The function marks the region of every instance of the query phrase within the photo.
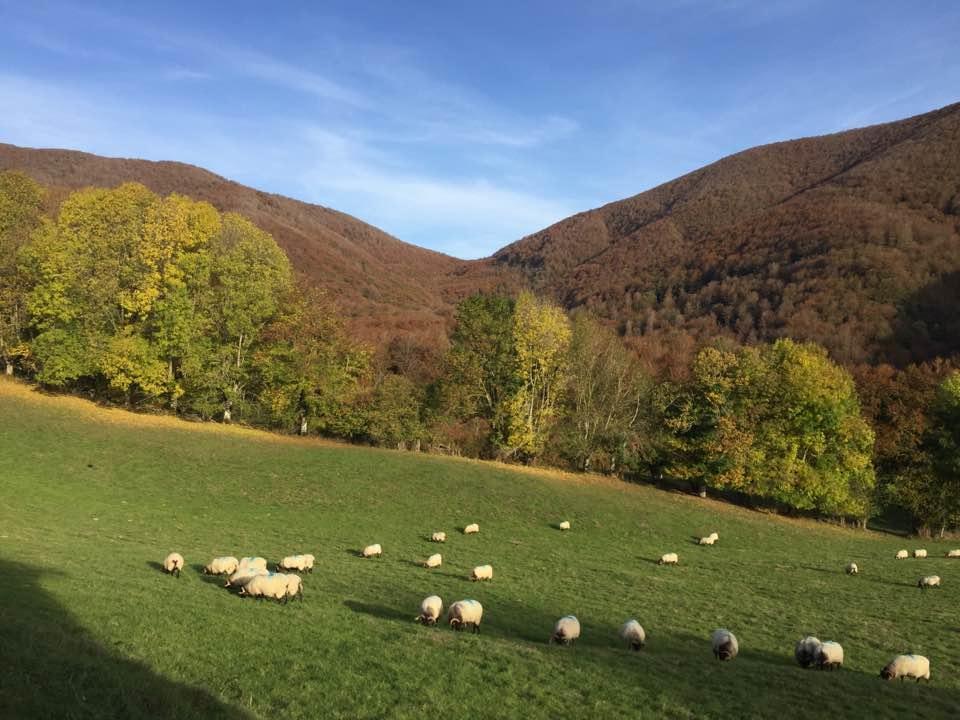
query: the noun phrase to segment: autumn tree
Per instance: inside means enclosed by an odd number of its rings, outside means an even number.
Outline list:
[[[947,527],[956,526],[960,521],[960,371],[953,371],[940,385],[931,408],[931,422],[924,440],[930,454],[932,472],[925,488],[924,519],[928,525],[938,528],[941,537]]]

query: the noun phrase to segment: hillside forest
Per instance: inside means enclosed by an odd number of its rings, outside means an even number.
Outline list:
[[[353,336],[335,299],[296,272],[272,236],[241,215],[177,194],[159,195],[137,183],[82,189],[57,198],[23,172],[0,172],[0,362],[8,375],[20,375],[47,389],[76,393],[141,411],[174,413],[188,419],[239,422],[287,432],[312,433],[355,442],[616,474],[630,480],[682,483],[781,511],[807,513],[861,523],[890,510],[907,512],[919,532],[942,532],[960,523],[960,372],[944,358],[914,364],[838,364],[823,346],[783,336],[769,342],[728,336],[701,339],[680,367],[645,362],[621,335],[582,306],[572,312],[528,290],[472,294],[459,301],[445,351],[432,355],[399,339],[377,350]]]

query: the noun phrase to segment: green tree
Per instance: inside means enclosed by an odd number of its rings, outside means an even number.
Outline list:
[[[939,527],[941,537],[946,528],[960,523],[960,371],[953,371],[939,386],[931,411],[931,423],[926,436],[926,442],[931,458],[932,473],[924,489],[922,506],[925,521],[932,527]]]
[[[25,333],[28,323],[26,307],[26,296],[28,289],[26,278],[18,268],[20,251],[27,242],[30,235],[40,224],[43,210],[44,190],[25,173],[14,171],[0,172],[0,359],[4,363],[6,375],[13,375],[15,362],[26,355],[28,350]]]

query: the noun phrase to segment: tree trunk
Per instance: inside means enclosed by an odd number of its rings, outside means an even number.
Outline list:
[[[415,452],[421,452],[421,441],[422,440],[418,439],[414,441],[413,440],[412,449]]]
[[[229,424],[231,421],[231,416],[232,418],[230,407],[224,409],[223,414],[223,422]]]
[[[308,421],[306,415],[301,415],[300,419],[299,428],[299,436],[306,436],[308,432]]]
[[[14,373],[14,367],[13,363],[8,360],[5,365],[5,374],[8,376],[12,376]]]
[[[705,484],[701,483],[699,486],[698,494],[700,498],[706,498],[707,496],[707,487]]]

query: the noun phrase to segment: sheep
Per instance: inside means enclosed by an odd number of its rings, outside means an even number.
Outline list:
[[[270,574],[266,569],[239,568],[226,579],[225,587],[232,587],[243,588],[255,577],[261,576]]]
[[[922,678],[929,683],[930,677],[930,666],[929,659],[924,656],[908,654],[897,656],[880,671],[880,678],[887,680],[892,680],[899,677],[901,681],[905,678],[915,678],[918,683]]]
[[[315,560],[315,556],[312,554],[305,554],[301,556],[304,561],[304,567],[307,573],[312,573],[313,571]]]
[[[448,611],[448,622],[450,627],[456,631],[461,631],[464,626],[471,626],[473,633],[479,633],[480,624],[482,619],[483,611],[482,605],[476,600],[468,599],[455,602],[450,607]]]
[[[902,559],[906,559],[910,556],[906,549],[900,549],[896,554],[895,559],[899,560]]]
[[[301,577],[296,574],[286,574],[285,576],[286,596],[284,600],[285,602],[287,598],[292,599],[300,598],[299,599],[302,603],[303,599],[303,585]]]
[[[620,637],[627,642],[628,646],[631,650],[638,651],[644,647],[646,638],[644,629],[636,619],[630,619],[624,623],[620,631]]]
[[[477,523],[473,523],[466,526],[463,531],[463,534],[467,535],[468,534],[474,534],[479,533],[479,526]]]
[[[205,566],[204,571],[206,574],[219,575],[232,575],[237,569],[239,564],[237,558],[230,556],[217,557],[212,559],[209,564]]]
[[[362,557],[366,558],[373,557],[377,557],[379,558],[382,554],[382,548],[380,544],[373,544],[365,547],[361,552]]]
[[[553,632],[548,643],[554,643],[568,645],[576,641],[579,637],[581,632],[581,628],[579,620],[573,615],[569,615],[561,618],[556,622]]]
[[[714,532],[712,532],[708,537],[712,538],[715,543],[719,538],[719,537],[718,533]]]
[[[960,549],[953,549],[948,551],[945,555],[946,558],[960,558]]]
[[[857,575],[859,571],[858,566],[855,562],[851,562],[846,566],[845,570],[848,575]]]
[[[446,533],[441,531],[437,531],[439,532],[434,532],[431,536],[431,542],[441,543],[445,542],[446,538]]]
[[[679,563],[679,559],[677,553],[667,553],[662,556],[658,561],[657,565],[675,565]]]
[[[273,598],[279,601],[285,600],[287,594],[287,575],[272,573],[267,573],[254,576],[247,583],[243,585],[240,591],[241,595],[260,598],[262,597]]]
[[[493,576],[493,568],[490,564],[474,567],[471,573],[471,580],[475,581],[492,580]]]
[[[819,669],[837,669],[842,667],[844,659],[844,652],[842,646],[838,643],[831,641],[826,641],[821,644],[819,653],[816,658],[816,663]]]
[[[701,537],[698,541],[698,545],[704,545],[711,546],[715,544],[716,540],[711,536],[707,536],[705,537]]]
[[[915,549],[913,554],[914,558],[927,558],[927,554],[928,554],[926,549]]]
[[[421,602],[420,609],[420,613],[414,620],[426,625],[435,625],[442,613],[443,605],[442,600],[439,596],[433,595],[426,598]]]
[[[570,530],[571,526],[570,522],[565,520],[559,523],[559,528],[561,531],[565,531]]]
[[[941,587],[941,578],[937,575],[931,575],[929,576],[925,576],[919,579],[917,584],[919,588],[924,589],[931,587]]]
[[[817,663],[820,653],[822,644],[820,640],[813,636],[808,636],[803,638],[796,644],[795,651],[795,659],[802,668],[808,668]]]
[[[167,555],[163,562],[163,567],[166,572],[179,578],[185,561],[182,555],[176,552],[172,552]]]
[[[442,562],[442,558],[441,554],[437,553],[427,558],[427,559],[423,564],[425,568],[435,568],[441,566]]]
[[[737,638],[729,630],[723,629],[718,629],[713,632],[711,637],[713,653],[718,660],[725,661],[732,660],[738,655],[739,649]]]
[[[296,555],[292,556],[285,556],[277,565],[277,572],[287,570],[306,571],[307,567],[307,563],[306,556],[302,555]]]
[[[238,564],[238,570],[244,569],[251,570],[267,570],[267,561],[261,557],[242,557]]]

